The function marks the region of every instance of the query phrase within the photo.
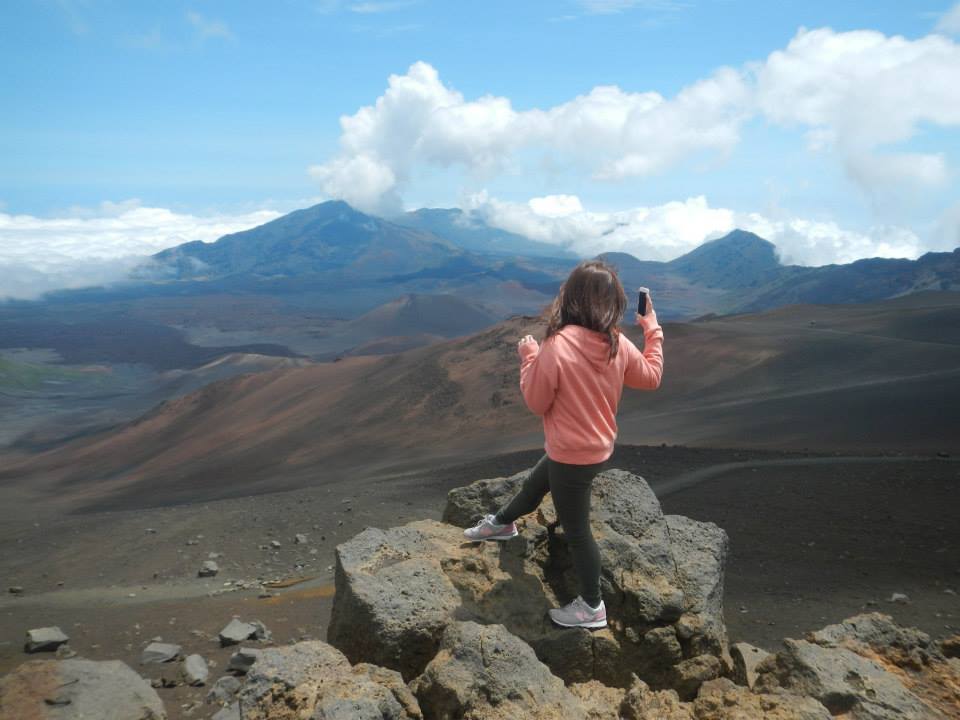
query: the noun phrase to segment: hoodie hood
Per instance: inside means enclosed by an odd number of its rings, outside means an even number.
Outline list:
[[[586,359],[597,372],[605,372],[610,368],[609,357],[610,346],[605,334],[577,325],[566,325],[556,333],[567,346],[574,348],[578,353]]]

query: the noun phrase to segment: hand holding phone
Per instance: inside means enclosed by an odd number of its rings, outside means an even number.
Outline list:
[[[638,290],[638,306],[637,313],[641,316],[646,316],[649,304],[649,288],[645,287],[640,287]]]

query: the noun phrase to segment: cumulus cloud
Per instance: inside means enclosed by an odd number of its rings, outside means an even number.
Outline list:
[[[867,257],[897,257],[915,259],[923,252],[919,238],[907,228],[879,226],[865,233],[844,229],[833,222],[794,218],[773,220],[756,213],[741,213],[730,209],[710,207],[704,195],[654,206],[612,212],[587,211],[576,196],[550,196],[534,198],[525,203],[498,200],[482,192],[468,197],[463,202],[465,212],[495,227],[561,246],[585,257],[613,251],[627,252],[640,259],[668,261],[694,249],[706,241],[720,237],[736,228],[749,230],[774,243],[782,263],[812,266],[848,262]]]
[[[34,299],[49,290],[103,285],[123,280],[129,271],[151,254],[172,246],[195,240],[210,242],[226,234],[256,226],[278,217],[280,213],[264,210],[237,215],[216,215],[200,216],[176,213],[168,209],[144,207],[135,199],[119,203],[106,202],[94,209],[75,208],[62,217],[50,218],[0,213],[0,298]]]
[[[902,185],[919,183],[928,186],[942,185],[946,178],[946,164],[942,155],[889,152],[877,155],[877,148],[906,141],[916,135],[921,122],[950,126],[960,125],[960,85],[956,81],[960,58],[960,46],[943,36],[933,35],[915,40],[865,30],[840,33],[824,28],[812,30],[801,29],[784,50],[775,51],[756,69],[756,102],[760,112],[777,124],[806,128],[809,146],[815,150],[837,150],[850,176],[870,194],[882,192],[893,180]]]
[[[630,93],[613,86],[600,86],[565,103],[547,109],[515,110],[508,98],[487,95],[472,101],[442,83],[435,67],[418,61],[403,75],[390,75],[387,91],[372,104],[341,118],[341,153],[330,161],[309,168],[325,193],[372,212],[394,212],[416,166],[459,167],[478,177],[492,177],[516,163],[519,151],[557,152],[599,179],[612,180],[657,172],[701,150],[728,152],[736,145],[747,99],[746,87],[739,72],[724,67],[669,99],[655,92]]]
[[[667,98],[655,91],[629,92],[615,86],[600,86],[553,107],[516,111],[509,98],[489,95],[470,100],[442,82],[436,69],[425,62],[414,63],[404,75],[390,75],[387,89],[375,102],[341,118],[340,154],[310,169],[325,192],[369,211],[395,211],[415,170],[421,167],[459,167],[474,177],[488,179],[508,171],[535,170],[538,153],[550,159],[550,164],[576,169],[601,182],[662,173],[705,151],[727,157],[739,144],[743,122],[756,117],[804,132],[812,152],[835,152],[850,178],[881,207],[901,187],[942,188],[950,174],[944,154],[905,151],[897,146],[914,137],[925,123],[952,128],[960,124],[960,83],[956,83],[960,46],[947,36],[934,34],[915,40],[869,31],[836,32],[828,28],[800,29],[785,48],[740,68],[722,67]],[[595,9],[617,10],[633,3],[599,2]]]

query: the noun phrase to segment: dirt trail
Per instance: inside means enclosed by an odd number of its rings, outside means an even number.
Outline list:
[[[854,463],[891,463],[914,462],[930,462],[930,456],[838,456],[832,457],[791,458],[781,459],[740,461],[716,464],[696,469],[667,480],[651,483],[652,488],[658,497],[664,497],[682,490],[686,490],[706,481],[733,471],[765,467],[817,466]],[[946,462],[960,462],[960,458],[937,458]]]

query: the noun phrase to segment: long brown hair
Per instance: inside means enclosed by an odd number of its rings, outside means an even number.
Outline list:
[[[621,283],[614,268],[601,260],[584,260],[573,269],[547,312],[548,325],[545,338],[551,337],[568,324],[578,325],[605,334],[610,345],[609,363],[616,356],[619,344],[619,324],[626,310],[627,299]]]

